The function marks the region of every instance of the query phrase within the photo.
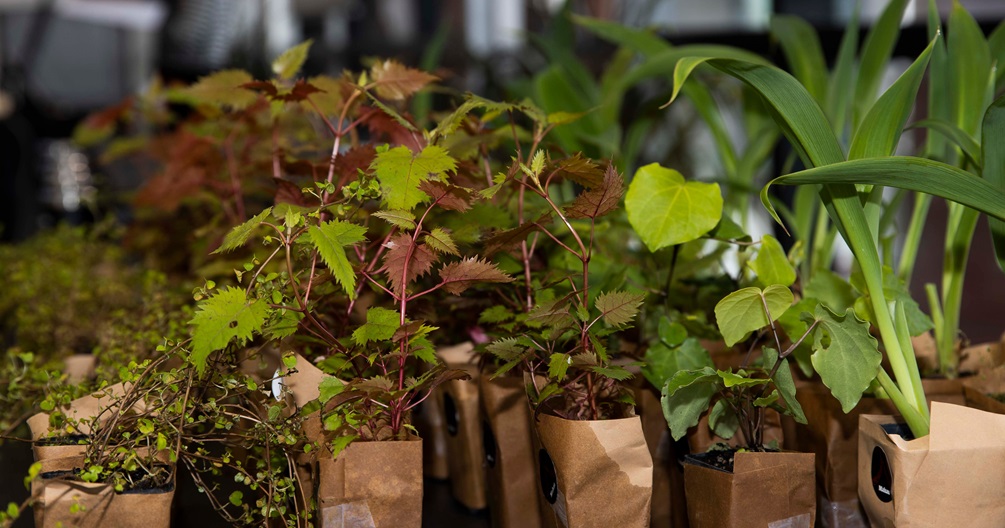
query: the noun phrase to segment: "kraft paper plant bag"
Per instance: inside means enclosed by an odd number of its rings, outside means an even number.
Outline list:
[[[643,434],[640,417],[636,416],[620,419],[589,421],[568,420],[540,412],[536,417],[535,426],[541,448],[538,452],[538,472],[545,503],[544,525],[568,528],[588,528],[602,526],[625,528],[648,528],[652,495],[653,463]]]
[[[86,354],[79,353],[64,357],[63,362],[64,366],[63,370],[67,375],[66,383],[74,385],[79,384],[87,380],[94,378],[96,366],[96,357],[92,354]]]
[[[478,357],[471,342],[467,342],[456,346],[438,349],[437,354],[446,364],[448,368],[463,370],[471,376],[471,380],[451,380],[442,385],[441,399],[446,432],[447,457],[452,494],[463,505],[472,510],[484,509],[488,506],[486,473],[484,467],[485,457],[478,383]]]
[[[321,456],[319,462],[320,469],[318,490],[322,527],[354,528],[420,528],[422,517],[422,441],[413,435],[407,441],[353,442],[336,457]]]
[[[860,417],[859,452],[858,462],[859,496],[873,526],[879,528],[904,528],[966,526],[970,528],[1001,528],[1005,523],[1005,416],[941,402],[932,402],[930,435],[919,439],[910,439],[909,430],[890,416],[865,415]]]
[[[32,437],[35,460],[40,461],[51,458],[65,458],[84,454],[86,445],[47,445],[39,442],[46,438],[58,438],[63,437],[68,440],[83,439],[91,433],[90,420],[99,415],[102,422],[112,418],[117,410],[113,405],[117,398],[122,397],[128,389],[126,385],[118,383],[72,401],[64,411],[66,418],[81,422],[78,429],[58,431],[53,430],[50,425],[50,414],[44,412],[33,415],[27,421]]]
[[[868,528],[868,521],[858,499],[857,461],[858,447],[858,422],[860,414],[887,414],[896,412],[891,401],[867,396],[862,398],[856,407],[846,414],[828,388],[818,381],[797,382],[797,396],[807,420],[806,425],[793,423],[795,434],[786,436],[785,448],[794,451],[814,453],[816,462],[817,499],[818,519],[821,528]]]
[[[84,461],[82,457],[69,457],[44,460],[41,475],[32,485],[32,492],[40,501],[34,505],[35,526],[39,528],[102,528],[106,527],[137,528],[168,528],[171,524],[171,506],[174,495],[174,481],[162,489],[143,489],[116,493],[111,484],[99,483],[86,483],[72,478],[73,469],[81,467]]]
[[[659,393],[651,387],[637,387],[635,393],[637,411],[641,419],[644,435],[654,464],[653,475],[653,486],[650,527],[655,528],[687,528],[686,500],[684,491],[683,468],[678,462],[673,441],[662,410]]]
[[[963,381],[964,393],[968,407],[999,414],[1005,414],[1005,402],[991,396],[1005,394],[1005,367],[998,367],[993,369],[985,371]]]
[[[493,379],[486,374],[478,379],[483,410],[482,430],[488,488],[489,508],[493,528],[541,528],[540,503],[541,497],[535,466],[535,452],[532,441],[532,419],[525,386],[521,378],[503,377]]]
[[[737,452],[734,456],[734,468],[732,474],[719,469],[693,463],[691,457],[687,457],[684,469],[689,521],[691,528],[745,528],[749,527],[784,528],[812,528],[815,520],[814,455],[810,453],[782,452]]]
[[[325,376],[323,372],[300,354],[294,354],[296,362],[292,370],[280,364],[275,374],[272,389],[273,396],[277,399],[285,398],[287,405],[283,408],[290,412],[301,408],[309,402],[318,398],[320,394],[320,385]],[[301,450],[296,459],[297,476],[301,486],[307,496],[312,496],[317,484],[315,477],[317,473],[316,452],[306,453]],[[314,413],[303,421],[303,432],[306,437],[315,441],[322,442],[323,430],[319,413]]]
[[[427,399],[414,408],[412,412],[414,426],[423,440],[423,474],[427,477],[442,480],[449,478],[449,464],[447,456],[447,436],[446,423],[443,411],[443,401],[441,387],[436,387],[427,398]]]

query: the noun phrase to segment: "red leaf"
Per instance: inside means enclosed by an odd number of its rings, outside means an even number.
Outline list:
[[[373,79],[378,96],[385,99],[402,100],[410,96],[428,84],[439,78],[423,71],[406,67],[392,60],[387,60],[372,66],[371,75]]]
[[[277,100],[288,102],[293,102],[305,100],[310,94],[321,92],[321,90],[303,80],[298,80],[291,90],[287,93],[280,94],[273,97]]]
[[[363,122],[370,132],[376,136],[376,139],[381,139],[395,146],[402,145],[413,147],[417,144],[417,136],[415,135],[392,117],[380,109],[372,108],[366,108],[363,112],[362,116]],[[418,141],[422,141],[422,137],[418,137]],[[403,117],[408,118],[404,114]]]
[[[590,189],[603,185],[605,176],[602,168],[598,166],[590,159],[583,157],[581,153],[577,153],[575,156],[560,161],[555,165],[559,176],[573,181]]]
[[[386,273],[393,291],[398,294],[402,294],[409,283],[429,272],[437,256],[424,244],[417,244],[413,246],[411,236],[407,234],[398,234],[390,239],[385,245],[387,249],[383,260],[385,265],[378,271]],[[407,274],[405,270],[406,260],[408,261]]]
[[[337,156],[335,162],[335,172],[337,181],[340,182],[340,186],[356,179],[358,173],[357,171],[361,169],[365,171],[372,163],[376,155],[375,147],[371,144],[366,144],[353,148]],[[327,163],[321,174],[327,174]]]
[[[238,85],[242,88],[263,92],[270,97],[274,97],[277,95],[278,91],[274,83],[267,81],[254,81]]]
[[[312,196],[306,195],[302,192],[301,186],[284,179],[272,179],[277,186],[274,203],[277,204],[285,203],[300,206],[314,206],[318,204],[318,200]]]
[[[165,161],[163,170],[148,180],[136,195],[135,204],[142,206],[148,206],[170,212],[174,211],[183,199],[193,196],[206,187],[210,174],[215,174],[222,163],[219,151],[210,141],[187,132],[183,131],[165,138],[163,142],[155,147],[165,149],[160,153]]]
[[[501,270],[492,263],[472,257],[443,266],[439,273],[443,285],[443,289],[452,294],[457,295],[476,283],[505,283],[512,282],[513,278]]]
[[[613,166],[609,166],[603,178],[603,185],[583,192],[569,205],[565,209],[566,215],[570,218],[596,218],[611,212],[617,208],[623,194],[624,181]]]
[[[485,255],[488,256],[500,251],[512,248],[518,245],[525,240],[528,235],[538,229],[538,224],[550,223],[551,219],[551,214],[544,214],[534,222],[528,222],[518,227],[496,233],[485,240]]]
[[[472,194],[470,190],[465,188],[456,186],[441,182],[426,180],[419,184],[419,189],[431,197],[432,200],[445,209],[463,212],[471,208],[471,204]]]

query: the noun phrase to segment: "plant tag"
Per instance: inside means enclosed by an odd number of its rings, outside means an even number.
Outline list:
[[[279,368],[277,368],[272,381],[272,391],[274,398],[278,401],[282,400],[281,399],[283,387],[283,378]]]

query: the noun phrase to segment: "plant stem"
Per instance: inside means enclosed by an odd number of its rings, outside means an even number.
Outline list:
[[[906,287],[910,285],[923,232],[932,197],[923,193],[915,193],[915,199],[911,217],[898,265],[898,275],[904,282]]]

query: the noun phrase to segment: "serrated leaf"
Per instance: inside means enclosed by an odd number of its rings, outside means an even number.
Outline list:
[[[527,315],[526,324],[532,327],[538,327],[552,325],[557,325],[567,321],[571,318],[568,304],[561,299],[545,301],[541,302],[529,311]]]
[[[863,393],[877,376],[882,359],[877,340],[869,334],[869,324],[857,319],[851,309],[840,316],[819,305],[814,313],[814,318],[819,321],[814,336],[812,363],[823,382],[841,403],[845,413],[849,412],[857,405]]]
[[[761,246],[755,258],[748,264],[757,276],[758,282],[764,286],[775,284],[790,286],[795,282],[796,275],[795,270],[777,239],[770,235],[764,235],[761,242]]]
[[[508,283],[513,281],[512,277],[502,271],[493,263],[473,257],[447,264],[441,268],[439,274],[445,291],[452,294],[457,295],[476,283]]]
[[[271,339],[280,339],[294,334],[297,330],[300,322],[304,317],[302,313],[294,310],[284,309],[286,310],[279,310],[279,316],[273,319],[273,323],[263,330]]]
[[[511,310],[501,305],[495,305],[481,312],[479,319],[479,323],[499,323],[511,320],[516,316]]]
[[[386,274],[394,292],[400,294],[404,292],[408,284],[429,272],[436,259],[436,257],[425,244],[417,244],[413,245],[411,236],[404,234],[400,234],[391,238],[385,245],[387,250],[384,256],[384,263],[380,271]],[[408,266],[407,273],[405,269],[407,260]]]
[[[730,294],[717,303],[715,310],[717,324],[727,346],[732,346],[743,339],[746,335],[755,330],[769,326],[770,322],[776,320],[792,305],[793,295],[787,287],[775,284],[768,287],[763,290],[755,287],[744,288]],[[765,313],[765,302],[771,315],[770,321]]]
[[[328,375],[327,377],[323,378],[319,385],[319,398],[321,403],[325,404],[334,397],[343,392],[345,385],[342,381],[337,378]]]
[[[366,228],[352,223],[336,220],[332,220],[317,226],[311,226],[308,231],[308,238],[317,250],[320,257],[350,298],[355,296],[356,277],[352,266],[348,260],[344,248],[345,247],[365,240]]]
[[[595,308],[601,312],[602,319],[608,324],[612,326],[620,326],[631,322],[637,314],[645,296],[643,293],[635,293],[623,291],[615,291],[613,292],[602,293],[595,299]]]
[[[535,154],[531,162],[530,171],[534,176],[540,176],[543,170],[545,161],[545,152],[543,149],[539,149]]]
[[[597,218],[611,212],[617,208],[623,194],[624,180],[613,166],[609,166],[606,172],[601,186],[581,192],[572,203],[564,208],[568,218]]]
[[[229,286],[200,303],[193,318],[190,323],[193,327],[191,344],[192,348],[190,359],[200,373],[205,369],[207,359],[210,353],[223,349],[235,338],[242,343],[252,338],[255,333],[260,332],[268,316],[269,308],[267,304],[254,299],[248,299],[243,290]]]
[[[684,437],[689,429],[697,424],[701,416],[709,407],[712,397],[717,391],[717,384],[720,378],[712,367],[706,367],[700,370],[678,372],[666,382],[662,389],[661,402],[663,413],[675,441]]]
[[[571,358],[568,354],[560,353],[553,353],[549,359],[548,374],[550,378],[561,382],[565,377],[568,369],[572,362]]]
[[[645,364],[641,370],[646,379],[656,388],[662,388],[666,381],[680,371],[693,370],[714,366],[710,356],[698,339],[692,337],[685,339],[678,347],[670,347],[662,343],[656,343],[647,350],[644,358]]]
[[[603,185],[605,176],[605,171],[600,168],[594,161],[584,156],[579,152],[573,156],[557,162],[556,167],[557,175],[579,184],[588,189],[592,189]]]
[[[615,365],[606,367],[597,365],[589,368],[591,371],[605,377],[620,381],[628,380],[634,376],[630,371],[623,367]]]
[[[399,146],[377,154],[371,166],[375,172],[380,183],[383,196],[385,201],[391,209],[409,211],[419,204],[428,200],[429,196],[420,190],[420,184],[432,178],[445,178],[448,173],[456,170],[456,161],[440,146],[429,145],[416,155],[407,147]]]
[[[396,210],[390,210],[386,211],[379,211],[372,213],[372,215],[382,219],[393,225],[400,227],[407,230],[414,230],[416,226],[415,221],[415,217],[410,211]]]
[[[437,227],[433,229],[426,235],[424,239],[427,245],[435,251],[439,253],[444,253],[454,255],[459,255],[458,249],[449,232],[442,228]]]
[[[420,70],[409,68],[393,60],[385,60],[384,62],[378,63],[371,68],[370,72],[377,94],[384,99],[397,100],[404,100],[430,83],[436,81],[438,77]]]
[[[358,346],[363,346],[372,341],[385,341],[391,339],[400,326],[400,315],[395,311],[380,307],[372,307],[367,310],[366,317],[366,322],[354,331],[352,335],[353,340]]]
[[[310,39],[285,51],[272,62],[272,71],[280,78],[286,80],[293,78],[300,70],[307,57],[310,48],[314,39]]]
[[[440,207],[446,209],[460,212],[464,212],[470,209],[474,197],[471,190],[442,182],[426,180],[420,184],[419,189],[426,194]]]
[[[253,81],[252,77],[247,71],[233,69],[220,71],[204,77],[200,78],[198,82],[180,91],[182,97],[197,104],[204,104],[219,107],[228,106],[238,110],[242,110],[254,102],[259,97],[256,93],[240,86]]]
[[[536,231],[539,225],[544,225],[551,222],[551,218],[550,214],[545,214],[540,217],[534,222],[528,222],[518,227],[496,233],[486,239],[484,254],[488,256],[492,255],[502,250],[513,248],[526,240],[527,236]]]
[[[258,226],[271,214],[272,208],[268,207],[260,213],[243,223],[233,228],[225,237],[220,247],[213,251],[213,254],[230,251],[244,245]]]
[[[497,340],[486,346],[487,351],[504,361],[513,361],[523,357],[528,348],[514,337]]]
[[[652,251],[694,240],[716,227],[722,216],[722,196],[718,184],[687,182],[680,173],[653,163],[638,169],[629,187],[625,200],[629,222],[648,248]]]

